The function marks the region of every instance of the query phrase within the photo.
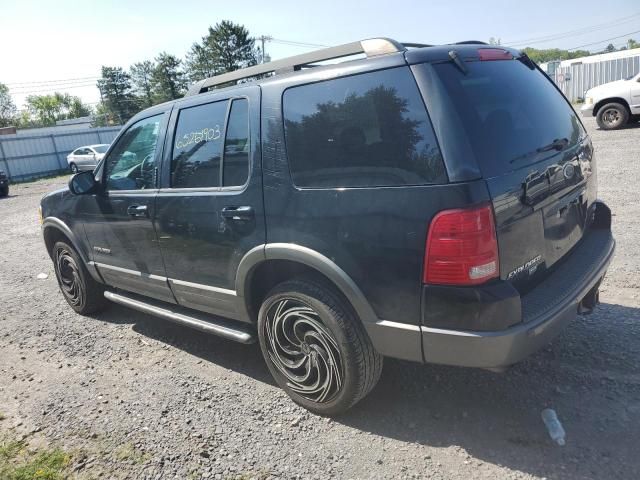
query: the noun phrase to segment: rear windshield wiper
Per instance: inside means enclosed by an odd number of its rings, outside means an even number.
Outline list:
[[[536,150],[538,152],[544,152],[554,150],[558,151],[562,151],[566,149],[569,144],[569,140],[566,138],[558,138],[560,139],[555,139],[549,144],[545,146],[541,147]]]
[[[538,148],[534,151],[518,156],[510,160],[509,163],[512,164],[518,161],[522,160],[527,159],[540,153],[547,152],[552,150],[561,151],[566,149],[569,144],[569,140],[566,138],[561,138],[559,139],[555,139],[549,144]]]
[[[450,58],[454,63],[459,70],[465,75],[467,75],[468,71],[467,67],[462,59],[461,59],[456,50],[452,50],[447,53]]]

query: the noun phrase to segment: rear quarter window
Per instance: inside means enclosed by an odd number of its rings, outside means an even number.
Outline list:
[[[293,181],[297,186],[317,188],[419,185],[445,183],[447,179],[442,157],[425,107],[410,70],[404,67],[346,77],[290,88],[284,92],[283,107],[287,153]]]

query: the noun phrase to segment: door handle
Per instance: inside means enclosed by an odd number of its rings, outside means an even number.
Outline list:
[[[148,210],[146,205],[130,205],[127,209],[127,213],[129,216],[136,217],[144,217],[148,216]]]
[[[246,221],[252,219],[254,216],[254,212],[252,206],[242,206],[234,207],[228,206],[230,207],[224,207],[221,212],[222,217],[228,220],[241,221]]]

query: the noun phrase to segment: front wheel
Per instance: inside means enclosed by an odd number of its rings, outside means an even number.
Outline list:
[[[602,106],[598,111],[596,118],[599,127],[604,130],[611,130],[618,129],[626,125],[629,119],[629,113],[624,105],[614,102]]]
[[[383,361],[372,345],[360,321],[347,303],[333,290],[312,281],[302,280],[291,280],[276,286],[268,295],[261,307],[258,319],[258,332],[262,352],[269,369],[276,381],[295,402],[314,413],[322,415],[336,415],[344,412],[368,394],[378,381],[381,373]]]
[[[92,278],[86,268],[82,260],[73,248],[65,242],[60,241],[55,243],[52,249],[52,257],[57,280],[61,291],[68,304],[78,313],[83,315],[96,312],[106,307],[107,301],[104,297],[104,287]]]

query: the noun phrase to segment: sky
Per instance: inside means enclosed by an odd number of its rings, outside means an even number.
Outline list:
[[[640,39],[640,2],[636,0],[533,0],[526,2],[499,0],[416,0],[316,1],[274,0],[208,1],[192,0],[83,0],[0,0],[0,82],[7,84],[17,106],[21,109],[28,94],[44,94],[60,91],[79,96],[87,103],[96,104],[100,96],[95,84],[102,65],[128,67],[133,63],[153,58],[163,50],[183,59],[191,45],[205,35],[208,27],[223,19],[243,24],[253,36],[268,35],[278,40],[307,44],[297,45],[267,42],[266,53],[274,59],[314,50],[313,45],[335,45],[365,38],[385,36],[401,41],[435,44],[473,39],[487,41],[490,37],[499,38],[505,46],[570,49],[584,45],[586,50],[599,51],[611,43],[618,47],[624,45],[628,38]]]

